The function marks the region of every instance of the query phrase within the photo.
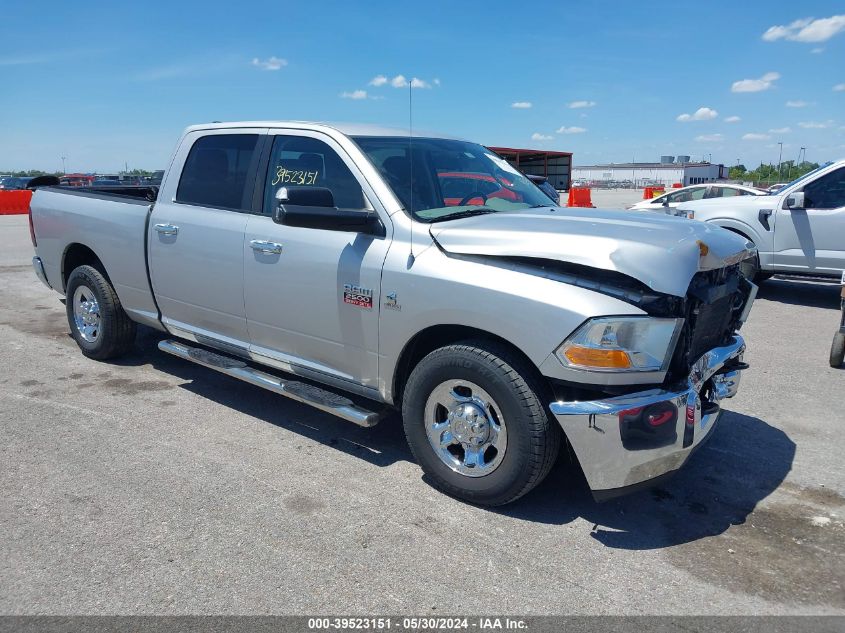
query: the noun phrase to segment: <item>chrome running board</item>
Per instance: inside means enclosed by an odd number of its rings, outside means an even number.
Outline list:
[[[190,346],[182,342],[171,340],[161,340],[157,346],[161,351],[215,370],[224,374],[308,405],[363,427],[373,427],[381,420],[381,414],[364,409],[356,405],[346,397],[303,382],[283,379],[276,376],[250,367],[242,360]]]

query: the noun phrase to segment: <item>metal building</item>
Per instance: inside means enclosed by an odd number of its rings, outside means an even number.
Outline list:
[[[594,186],[640,187],[654,185],[669,187],[673,184],[680,183],[685,186],[695,184],[720,180],[728,177],[728,169],[725,165],[706,162],[689,162],[689,156],[679,156],[680,162],[674,162],[675,156],[663,156],[660,163],[615,163],[572,167],[572,179],[576,181],[586,181]]]
[[[545,176],[556,190],[569,190],[570,182],[572,167],[572,153],[568,152],[550,151],[534,149],[521,149],[498,147],[490,147],[490,149],[506,159],[512,165],[526,174]]]

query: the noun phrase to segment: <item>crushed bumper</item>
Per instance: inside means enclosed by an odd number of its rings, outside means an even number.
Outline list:
[[[694,449],[710,435],[720,414],[720,400],[734,396],[738,388],[741,370],[747,366],[741,362],[745,346],[743,338],[737,334],[729,345],[710,350],[693,365],[685,389],[674,391],[655,389],[596,401],[551,403],[550,409],[562,427],[580,463],[593,494],[599,500],[626,493],[680,468]]]

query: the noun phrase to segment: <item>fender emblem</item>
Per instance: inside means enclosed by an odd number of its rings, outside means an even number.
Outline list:
[[[372,309],[373,305],[373,294],[371,289],[366,288],[352,284],[344,284],[343,289],[343,302],[352,305],[367,309]]]

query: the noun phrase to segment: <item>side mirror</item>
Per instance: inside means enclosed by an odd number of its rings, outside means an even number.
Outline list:
[[[789,195],[786,199],[784,204],[785,208],[790,209],[803,209],[805,206],[805,195],[803,191],[795,192]]]
[[[362,233],[380,236],[385,236],[385,229],[374,211],[351,209],[340,209],[334,206],[333,194],[330,189],[317,187],[282,187],[276,194],[277,205],[273,212],[272,220],[276,223],[282,225],[316,229]]]
[[[662,204],[664,207],[668,207],[669,205],[669,198],[667,195],[662,202]]]

